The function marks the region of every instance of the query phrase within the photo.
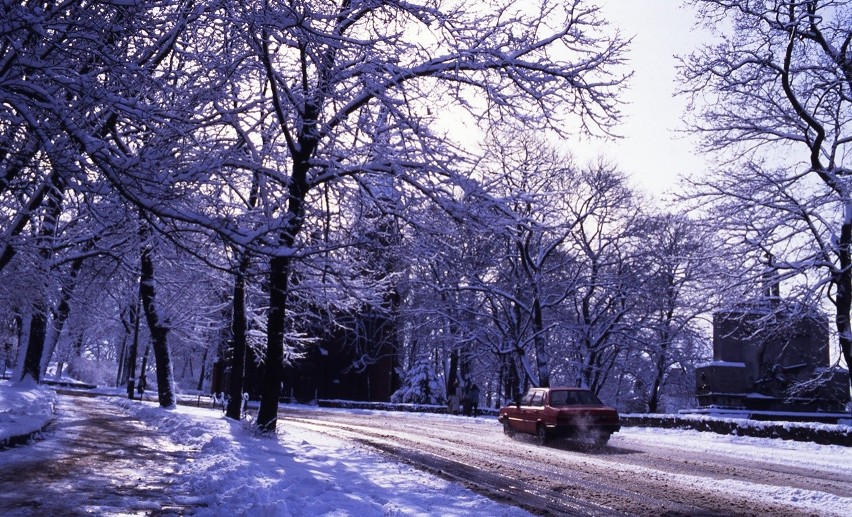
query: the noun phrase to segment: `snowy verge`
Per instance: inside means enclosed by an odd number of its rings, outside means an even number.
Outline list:
[[[744,418],[729,418],[714,416],[677,414],[620,414],[622,427],[649,427],[690,430],[762,438],[772,438],[816,443],[826,445],[852,446],[852,426],[846,425],[805,422],[781,421],[763,421]],[[322,399],[317,401],[318,407],[333,408],[447,414],[447,407],[443,405],[435,405],[400,403],[385,403]],[[479,408],[479,414],[486,416],[496,416],[499,410],[484,408]]]
[[[675,429],[686,429],[726,435],[747,436],[759,438],[771,438],[807,442],[826,445],[852,446],[852,426],[845,425],[808,422],[762,421],[743,418],[725,418],[716,416],[686,415],[632,414],[621,415],[622,425],[632,427],[651,427]]]
[[[197,450],[192,460],[181,467],[174,480],[175,493],[194,494],[185,503],[200,507],[194,515],[261,515],[265,516],[336,515],[380,516],[417,515],[460,516],[464,515],[525,516],[529,514],[517,508],[501,505],[460,486],[401,464],[384,460],[379,454],[337,439],[297,429],[289,429],[275,437],[257,436],[246,423],[226,419],[220,410],[182,406],[169,411],[151,403],[115,398],[111,402],[136,418],[168,435],[175,442],[188,445]]]
[[[53,418],[56,399],[55,394],[52,390],[41,387],[28,376],[23,381],[13,382],[6,380],[0,381],[0,449],[7,447],[25,443],[47,426]]]

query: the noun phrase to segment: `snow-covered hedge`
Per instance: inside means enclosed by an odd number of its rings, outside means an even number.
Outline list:
[[[852,426],[805,422],[760,421],[740,418],[726,418],[692,415],[629,414],[621,416],[622,425],[633,427],[652,427],[686,429],[724,434],[802,441],[833,445],[852,446]]]

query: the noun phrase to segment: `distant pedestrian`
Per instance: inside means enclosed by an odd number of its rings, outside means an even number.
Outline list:
[[[462,401],[463,415],[466,416],[471,416],[472,407],[471,402],[471,396],[470,389],[466,388],[463,393],[462,397]]]
[[[477,417],[478,413],[478,409],[480,401],[480,390],[476,384],[473,384],[469,392],[469,403],[471,407],[471,416]]]

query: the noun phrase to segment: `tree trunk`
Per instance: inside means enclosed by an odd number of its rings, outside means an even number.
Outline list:
[[[133,399],[134,395],[137,357],[138,352],[139,334],[139,312],[138,299],[136,299],[129,309],[129,316],[130,320],[125,327],[129,334],[132,328],[133,338],[129,350],[126,366],[127,380],[127,393],[129,399]]]
[[[269,282],[270,292],[270,304],[267,325],[267,344],[264,379],[262,389],[261,402],[257,418],[258,429],[263,433],[274,433],[277,425],[278,402],[281,394],[282,367],[285,323],[286,307],[291,261],[290,257],[275,257],[270,260]]]
[[[170,329],[157,312],[156,301],[155,274],[152,256],[152,248],[146,223],[142,221],[140,228],[141,245],[139,294],[150,332],[155,361],[159,404],[165,408],[174,408],[176,404],[173,370],[168,341],[168,333]]]
[[[200,375],[197,386],[197,391],[200,392],[202,391],[207,369],[207,360],[209,352],[209,348],[205,348],[201,361]]]
[[[850,312],[852,312],[852,221],[847,221],[842,225],[841,230],[838,251],[840,270],[836,275],[835,284],[837,289],[836,298],[836,325],[838,333],[838,340],[842,355],[847,365],[849,376],[850,387],[852,387],[852,322],[850,322]],[[852,218],[852,214],[846,213],[847,220]],[[851,205],[846,211],[852,211]]]
[[[65,188],[65,182],[55,170],[50,176],[45,188],[46,200],[45,212],[38,237],[39,257],[46,266],[53,255],[53,241],[57,232],[57,223],[61,214],[63,200]],[[40,300],[34,307],[28,345],[21,377],[29,375],[37,382],[41,382],[41,366],[47,334],[48,314],[48,302],[45,295],[46,285],[39,296]]]
[[[148,361],[150,350],[150,344],[146,345],[144,355],[143,353],[140,369],[139,379],[137,385],[137,392],[140,397],[141,398],[147,386],[147,382],[146,377],[147,373]]]
[[[450,361],[449,368],[446,379],[446,387],[445,387],[448,397],[455,393],[456,386],[459,381],[458,377],[458,351],[454,349],[450,352]]]
[[[16,317],[17,331],[17,350],[13,370],[13,379],[21,379],[23,375],[23,367],[25,360],[30,331],[30,326],[32,319],[31,314],[32,308],[28,307],[26,311]]]
[[[49,335],[46,336],[45,347],[46,352],[41,361],[41,374],[44,375],[63,331],[64,325],[68,318],[71,310],[70,301],[76,287],[77,278],[82,267],[84,259],[82,256],[76,258],[72,261],[68,277],[63,283],[60,295],[60,301],[56,309]]]
[[[651,413],[658,413],[659,395],[665,371],[667,343],[663,342],[660,347],[660,350],[655,367],[655,374],[648,402],[648,411]]]
[[[304,126],[298,139],[299,145],[290,148],[293,158],[292,172],[288,188],[287,221],[280,234],[279,245],[287,253],[283,256],[276,256],[270,259],[269,280],[270,300],[267,324],[267,347],[261,393],[261,402],[256,423],[261,433],[272,433],[276,432],[278,407],[281,391],[286,311],[291,270],[293,257],[289,255],[303,226],[305,214],[305,201],[309,188],[307,176],[311,166],[309,161],[317,147],[315,122],[318,118],[319,107],[311,104],[306,111],[305,119],[313,122]],[[286,119],[282,116],[279,120],[282,125],[286,125]],[[278,94],[273,87],[273,93]],[[275,85],[274,79],[270,84]]]
[[[671,345],[672,337],[671,324],[673,316],[673,311],[674,303],[670,300],[667,311],[662,319],[659,335],[659,341],[660,343],[657,360],[655,367],[655,376],[652,385],[648,403],[648,412],[653,413],[658,413],[659,396],[663,382],[668,361],[668,351]],[[673,287],[669,285],[669,292],[673,292]]]
[[[248,268],[249,259],[248,254],[244,254],[242,258],[234,281],[232,326],[232,333],[233,347],[229,393],[230,397],[226,413],[227,418],[238,420],[242,417],[242,400],[247,342],[247,328],[245,298],[245,274]]]
[[[126,383],[126,364],[128,348],[127,343],[128,336],[126,332],[122,337],[122,339],[118,356],[116,376],[114,387],[120,387]]]
[[[535,298],[533,302],[533,339],[536,352],[536,363],[540,387],[550,387],[549,353],[547,349],[547,340],[545,339],[544,332],[543,318],[539,294],[535,292]]]
[[[30,328],[24,360],[23,368],[21,372],[20,379],[29,376],[37,382],[41,382],[41,361],[46,334],[47,324],[47,311],[43,303],[38,303],[34,308],[34,312],[30,321]]]

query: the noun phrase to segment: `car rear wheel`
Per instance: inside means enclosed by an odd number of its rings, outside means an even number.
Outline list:
[[[537,427],[536,437],[539,445],[545,445],[548,441],[549,438],[545,424],[539,424]]]
[[[599,447],[603,447],[606,446],[609,440],[611,435],[608,433],[602,433],[595,436],[594,441],[595,445]]]
[[[503,428],[504,434],[512,438],[515,434],[515,432],[511,427],[509,422],[507,418],[503,423]]]

